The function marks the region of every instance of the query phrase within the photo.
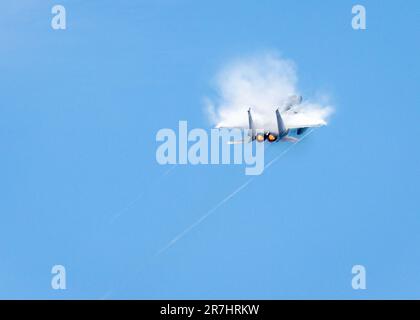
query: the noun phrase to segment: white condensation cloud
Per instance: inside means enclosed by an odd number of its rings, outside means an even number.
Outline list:
[[[235,60],[223,68],[217,75],[215,80],[216,90],[216,99],[205,98],[207,115],[212,124],[218,127],[248,127],[247,109],[251,106],[256,127],[266,129],[276,128],[275,111],[278,107],[284,106],[291,96],[300,94],[295,62],[282,58],[278,55],[270,53]],[[314,122],[322,122],[326,124],[334,108],[326,102],[325,94],[321,101],[317,101],[312,98],[305,97],[302,103],[297,107],[298,113],[284,113],[284,122],[296,125]]]

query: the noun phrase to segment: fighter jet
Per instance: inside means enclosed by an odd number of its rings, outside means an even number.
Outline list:
[[[240,128],[243,129],[248,129],[248,139],[228,142],[231,144],[236,144],[255,141],[260,142],[267,141],[271,143],[280,141],[285,142],[297,142],[299,139],[290,135],[292,133],[296,133],[297,137],[301,135],[309,128],[318,127],[326,125],[326,122],[321,119],[311,119],[303,117],[299,117],[299,113],[301,112],[297,106],[302,102],[302,96],[292,96],[282,107],[275,110],[277,128],[273,130],[256,129],[251,112],[251,108],[248,109],[248,121],[249,125],[248,128]],[[285,122],[282,118],[288,119]]]

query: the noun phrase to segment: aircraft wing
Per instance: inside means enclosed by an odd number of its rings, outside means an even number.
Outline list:
[[[242,129],[240,130],[248,129],[247,127],[243,126],[229,126],[217,125],[216,124],[215,129]]]
[[[320,119],[302,118],[298,118],[294,119],[285,119],[285,124],[288,130],[289,129],[309,128],[325,126],[327,124],[325,120]]]

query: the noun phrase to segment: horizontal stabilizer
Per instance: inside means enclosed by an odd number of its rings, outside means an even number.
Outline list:
[[[243,140],[237,140],[235,141],[228,141],[227,144],[232,145],[242,144],[246,142]]]
[[[281,141],[286,142],[291,142],[295,143],[299,141],[299,139],[291,136],[284,136],[281,140]]]
[[[250,138],[246,138],[248,139],[234,140],[228,141],[227,144],[232,145],[242,144],[246,143],[251,142],[251,139]]]

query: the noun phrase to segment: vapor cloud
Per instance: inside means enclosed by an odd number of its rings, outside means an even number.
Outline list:
[[[298,80],[294,61],[284,59],[274,54],[265,54],[236,60],[228,65],[219,72],[215,80],[217,95],[216,99],[206,99],[206,110],[212,124],[218,127],[248,127],[247,109],[251,106],[256,127],[270,130],[276,128],[275,111],[278,107],[284,106],[292,95],[301,95],[297,86]],[[298,108],[299,113],[284,114],[284,120],[286,124],[291,123],[296,124],[314,121],[320,121],[326,124],[334,109],[331,105],[321,101],[316,101],[305,96]]]

